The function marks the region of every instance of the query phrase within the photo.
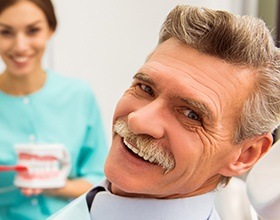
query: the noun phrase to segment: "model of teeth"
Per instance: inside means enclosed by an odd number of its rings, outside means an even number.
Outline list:
[[[16,151],[18,155],[18,165],[26,166],[28,171],[18,172],[14,182],[16,186],[20,187],[29,188],[58,188],[64,186],[66,182],[67,176],[70,170],[70,156],[63,145],[55,144],[31,144],[23,145],[25,144],[16,146]]]
[[[60,171],[62,167],[61,162],[57,158],[50,156],[40,156],[32,155],[24,153],[19,154],[19,159],[18,164],[24,166],[28,168],[28,170],[24,172],[19,172],[15,182],[16,185],[20,187],[43,188],[48,188],[57,187],[61,185],[61,180],[64,181],[65,177],[63,172]]]
[[[29,179],[31,178],[35,178],[46,179],[58,175],[61,168],[60,162],[57,158],[48,156],[44,157],[39,157],[35,155],[32,155],[24,154],[23,153],[19,155],[19,164],[24,166],[28,168],[28,171],[20,173],[21,178]]]

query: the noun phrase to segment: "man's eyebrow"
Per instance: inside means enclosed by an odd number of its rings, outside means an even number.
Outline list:
[[[151,85],[155,86],[155,84],[153,80],[146,74],[139,72],[140,73],[136,73],[133,78],[133,79],[137,79],[148,83]]]
[[[208,106],[204,103],[200,102],[196,100],[186,98],[182,98],[183,103],[184,102],[188,105],[193,107],[193,108],[198,110],[199,111],[209,119],[213,119],[213,115],[211,111]]]

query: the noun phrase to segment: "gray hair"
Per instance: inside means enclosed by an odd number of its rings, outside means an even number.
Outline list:
[[[243,104],[243,108],[238,120],[233,140],[236,144],[243,140],[266,133],[271,132],[279,126],[280,120],[280,51],[275,45],[271,35],[264,22],[260,19],[249,16],[242,16],[234,15],[229,12],[196,7],[192,6],[183,5],[181,6],[176,6],[168,15],[161,29],[160,33],[159,44],[172,37],[174,37],[195,49],[203,53],[217,57],[226,61],[232,64],[246,67],[256,69],[256,76],[254,89],[250,94],[247,100]]]

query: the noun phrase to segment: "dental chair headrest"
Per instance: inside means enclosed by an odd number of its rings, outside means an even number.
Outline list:
[[[247,191],[249,199],[252,205],[258,214],[262,217],[268,219],[280,220],[280,140],[278,140],[272,147],[255,165],[248,174],[246,179]]]

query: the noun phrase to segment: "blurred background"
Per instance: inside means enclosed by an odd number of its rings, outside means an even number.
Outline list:
[[[87,81],[91,84],[101,109],[108,138],[111,136],[111,122],[115,105],[122,94],[132,81],[132,77],[138,69],[143,63],[147,55],[153,50],[157,43],[158,34],[162,23],[170,10],[177,4],[186,4],[202,6],[217,9],[227,10],[240,15],[249,14],[263,18],[277,39],[277,0],[175,0],[143,0],[139,1],[123,0],[83,0],[77,1],[53,0],[56,10],[58,18],[58,28],[49,45],[47,51],[44,61],[44,66],[52,68],[62,74],[81,78]],[[4,66],[0,60],[0,71]]]
[[[130,85],[132,81],[132,77],[143,63],[147,55],[153,50],[157,43],[158,35],[161,25],[169,11],[178,4],[186,4],[209,7],[215,9],[227,10],[233,13],[243,15],[247,14],[262,18],[266,23],[273,35],[278,46],[279,44],[280,18],[278,12],[280,13],[280,0],[143,0],[139,1],[123,0],[83,0],[77,1],[57,0],[53,0],[58,18],[58,29],[47,48],[47,52],[44,58],[44,66],[52,68],[62,74],[83,79],[90,83],[98,101],[104,121],[104,124],[109,141],[111,134],[111,126],[112,118],[115,106],[122,94]],[[255,214],[249,205],[244,190],[243,181],[240,185],[239,179],[234,179],[228,189],[229,193],[219,195],[217,205],[219,211],[223,220],[254,220],[259,219]],[[4,67],[0,58],[0,72]],[[280,136],[280,132],[274,134],[277,140]],[[228,208],[233,207],[232,212],[228,211],[225,206]],[[240,195],[236,194],[237,190]],[[229,200],[231,204],[227,203]]]

